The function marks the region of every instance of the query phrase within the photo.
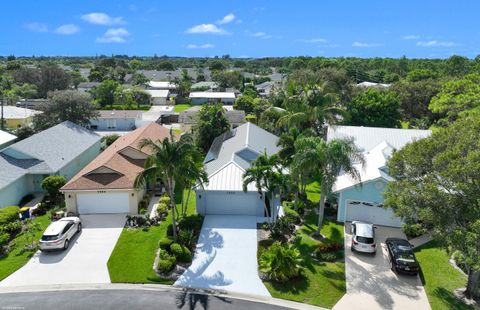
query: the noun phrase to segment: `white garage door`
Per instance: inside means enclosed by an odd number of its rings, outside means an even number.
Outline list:
[[[258,194],[247,193],[241,192],[216,192],[218,193],[211,192],[206,195],[206,214],[229,215],[250,215],[257,216],[257,209],[259,205],[260,199]]]
[[[402,222],[400,218],[395,216],[391,208],[384,208],[374,203],[365,202],[359,201],[347,201],[346,206],[346,221],[361,221],[381,225],[395,227],[402,227]]]
[[[129,213],[129,198],[128,193],[83,193],[81,194],[77,194],[77,209],[79,214],[87,214],[110,213]]]

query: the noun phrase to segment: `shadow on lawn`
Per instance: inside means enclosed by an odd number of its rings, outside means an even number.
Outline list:
[[[265,281],[269,283],[270,283],[273,288],[277,291],[281,293],[299,294],[306,291],[309,287],[309,279],[304,275],[300,275],[300,276],[294,279],[288,281],[284,283],[282,283],[274,281]]]
[[[441,299],[446,308],[451,309],[466,310],[470,310],[474,309],[474,308],[467,305],[460,300],[456,298],[454,294],[444,288],[436,288],[434,292],[435,295],[440,299]]]

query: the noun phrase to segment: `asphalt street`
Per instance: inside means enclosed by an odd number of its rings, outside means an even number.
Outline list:
[[[27,310],[31,309],[40,310],[61,310],[65,309],[72,310],[90,310],[99,309],[104,310],[113,309],[117,310],[128,309],[183,309],[188,310],[199,309],[203,310],[210,309],[214,310],[217,309],[238,310],[242,309],[255,310],[278,310],[287,308],[262,303],[236,299],[196,293],[188,291],[167,291],[145,290],[113,290],[109,289],[105,290],[101,289],[97,290],[56,291],[38,292],[12,293],[4,293],[0,294],[0,310]]]

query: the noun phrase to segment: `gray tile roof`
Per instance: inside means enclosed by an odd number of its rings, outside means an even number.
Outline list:
[[[25,174],[30,173],[37,173],[42,174],[55,173],[73,160],[86,150],[95,144],[100,141],[101,137],[93,132],[86,129],[71,122],[67,121],[55,126],[9,146],[0,152],[0,187],[1,189]],[[24,155],[18,157],[19,153]]]

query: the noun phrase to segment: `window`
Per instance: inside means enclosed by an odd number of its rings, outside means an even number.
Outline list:
[[[69,222],[71,223],[68,223],[65,227],[62,232],[62,234],[64,234],[73,226],[73,222]]]
[[[107,127],[108,129],[112,129],[116,128],[116,120],[114,119],[107,119]]]

